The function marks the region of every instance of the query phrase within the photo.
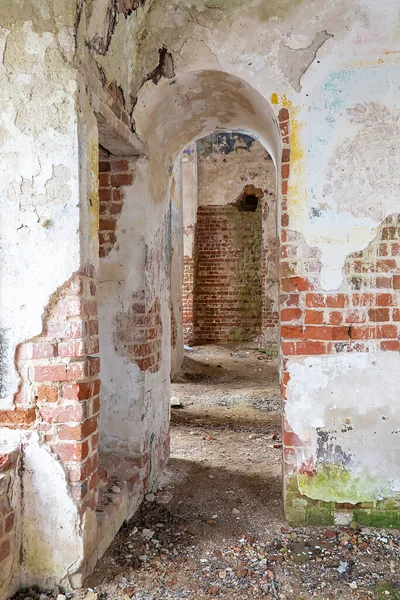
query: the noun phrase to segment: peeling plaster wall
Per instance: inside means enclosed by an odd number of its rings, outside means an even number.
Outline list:
[[[318,196],[330,159],[329,152],[347,136],[355,137],[354,118],[347,112],[368,97],[385,105],[385,98],[389,99],[389,111],[395,106],[391,70],[395,69],[396,57],[385,54],[387,47],[394,51],[398,43],[395,36],[396,4],[393,0],[385,5],[377,20],[375,3],[350,0],[340,6],[301,1],[273,2],[265,6],[257,0],[253,0],[244,7],[238,2],[227,0],[211,7],[203,0],[179,2],[170,0],[162,3],[147,3],[131,15],[131,33],[141,30],[135,50],[130,88],[124,83],[125,95],[140,89],[147,74],[153,71],[157,63],[159,49],[165,46],[171,54],[177,75],[200,69],[221,69],[241,77],[274,103],[286,103],[292,107],[296,126],[292,132],[298,143],[297,165],[291,179],[292,199],[289,208],[294,227],[304,235],[309,245],[318,247],[322,253],[324,288],[335,289],[340,283],[340,273],[346,254],[366,246],[383,215],[384,209],[375,217],[359,213],[354,219],[345,207],[336,207],[335,201],[328,199],[329,211],[316,220],[309,217],[309,211],[314,212],[314,196]],[[331,144],[331,133],[334,129],[338,140]],[[373,187],[361,185],[358,195],[365,186],[367,195]],[[332,225],[335,232],[323,231],[326,221],[326,230]],[[317,156],[318,166],[308,162]],[[252,36],[242,35],[243,31],[252,31]],[[322,125],[323,139],[317,137]],[[141,115],[136,112],[139,129]],[[369,89],[365,95],[363,86]],[[348,163],[349,174],[353,172]]]
[[[78,135],[76,113],[77,78],[73,64],[75,7],[73,2],[62,3],[49,1],[41,4],[40,10],[35,3],[26,2],[20,11],[13,2],[2,4],[0,11],[0,101],[2,108],[0,119],[0,137],[2,152],[0,167],[1,229],[1,295],[0,302],[1,324],[1,383],[0,404],[1,408],[12,408],[13,394],[17,391],[19,379],[13,367],[15,347],[22,341],[40,333],[42,312],[52,293],[79,268],[79,210]],[[68,244],[59,241],[68,239]]]
[[[305,358],[291,361],[289,369],[290,379],[288,386],[285,413],[289,423],[294,423],[296,434],[306,444],[297,450],[297,462],[299,473],[303,464],[315,465],[319,461],[331,468],[331,481],[328,486],[326,481],[318,482],[318,478],[299,475],[299,488],[306,496],[318,500],[355,503],[360,502],[375,501],[397,495],[400,490],[400,475],[398,471],[398,460],[400,448],[398,389],[399,358],[397,353],[355,353],[335,356]],[[385,393],[378,393],[377,382],[385,380]]]
[[[370,100],[388,104],[389,112],[397,107],[394,73],[396,66],[395,54],[384,54],[388,50],[395,51],[398,45],[396,34],[396,4],[393,0],[377,15],[377,7],[372,1],[360,3],[352,0],[338,6],[305,1],[263,3],[253,0],[244,7],[236,2],[227,1],[210,8],[205,1],[154,3],[144,19],[147,35],[138,48],[138,59],[144,64],[149,61],[159,40],[172,54],[177,74],[202,68],[221,69],[241,77],[272,101],[292,106],[294,118],[293,141],[297,144],[296,167],[291,180],[292,195],[289,210],[294,228],[302,233],[310,246],[316,246],[322,251],[323,271],[323,284],[326,289],[336,289],[341,283],[340,273],[346,255],[363,247],[372,239],[373,231],[386,214],[393,212],[389,207],[390,199],[384,200],[385,208],[366,217],[365,208],[354,217],[343,204],[340,208],[327,189],[328,203],[321,198],[320,192],[325,180],[325,172],[337,146],[347,137],[355,137],[355,143],[361,145],[356,155],[361,157],[362,145],[369,146],[371,157],[376,156],[370,144],[365,144],[362,135],[356,135],[362,126],[346,110],[354,111],[357,104]],[[320,219],[308,218],[315,203],[315,197],[323,204],[327,204]],[[373,184],[361,181],[361,187],[357,176],[356,195],[373,192]],[[380,152],[391,152],[389,139]],[[349,160],[347,166],[349,177],[354,171]],[[243,31],[252,31],[252,36],[243,35]],[[213,32],[218,26],[218,36]],[[360,163],[358,169],[365,169]]]
[[[36,585],[46,588],[51,588],[61,582],[69,586],[68,576],[80,565],[83,558],[83,545],[80,530],[79,510],[67,489],[67,483],[64,469],[46,447],[41,447],[35,434],[31,434],[23,444],[24,458],[22,487],[23,492],[22,551],[23,560],[21,578],[21,587]]]
[[[225,205],[236,201],[246,186],[252,186],[262,190],[264,196],[261,200],[262,246],[261,263],[262,291],[260,301],[262,308],[262,327],[257,339],[262,345],[277,345],[279,338],[279,265],[277,229],[276,174],[275,166],[268,153],[259,141],[239,133],[227,136],[223,133],[215,133],[198,142],[198,205]],[[214,150],[212,144],[217,144]],[[239,256],[244,256],[240,250]],[[258,288],[256,284],[253,293]]]
[[[290,173],[286,208],[292,240],[297,239],[299,249],[293,275],[312,278],[317,290],[344,291],[343,268],[347,256],[366,247],[376,234],[377,228],[385,217],[395,212],[397,147],[396,132],[399,97],[394,74],[397,70],[397,54],[387,54],[398,49],[397,22],[397,5],[393,0],[380,9],[373,1],[322,5],[316,2],[261,3],[255,0],[245,4],[228,0],[210,7],[203,1],[179,3],[175,1],[151,4],[143,18],[143,34],[135,56],[136,73],[131,89],[139,90],[144,72],[150,73],[155,67],[159,49],[164,46],[172,55],[175,77],[170,81],[160,81],[156,86],[149,81],[142,87],[134,113],[138,133],[148,146],[150,167],[154,174],[151,191],[153,198],[161,198],[164,186],[159,166],[165,164],[165,174],[170,160],[189,138],[193,139],[209,128],[234,126],[252,132],[271,145],[271,132],[266,135],[262,119],[243,119],[243,113],[235,108],[227,115],[221,107],[228,96],[231,108],[237,106],[229,92],[218,85],[221,70],[241,79],[244,85],[270,102],[277,109],[288,108],[290,113]],[[312,378],[305,379],[300,373],[302,367],[291,373],[291,386],[305,395]],[[218,95],[220,102],[211,112],[209,97],[211,90]],[[377,389],[385,389],[384,375],[378,373]],[[294,413],[290,420],[290,426],[296,433],[297,425]],[[317,256],[320,265],[315,273],[310,271]],[[168,125],[163,123],[163,114],[168,114]],[[316,357],[314,361],[323,363],[326,357]],[[380,359],[381,350],[374,350],[374,355]],[[287,365],[298,359],[287,357]],[[179,115],[179,127],[175,120],[174,114]],[[276,163],[279,153],[272,151]],[[243,31],[251,31],[251,35],[243,35]]]
[[[20,381],[13,366],[16,345],[41,333],[43,310],[52,294],[84,263],[97,264],[98,197],[97,193],[98,133],[131,156],[143,153],[117,225],[117,244],[100,266],[99,308],[102,368],[102,445],[134,455],[148,448],[151,466],[149,486],[160,462],[155,448],[168,438],[171,343],[170,287],[171,231],[170,190],[173,161],[189,143],[218,129],[239,129],[255,136],[268,149],[283,181],[277,216],[294,257],[283,276],[291,276],[285,302],[293,301],[301,286],[313,286],[313,292],[350,292],[344,273],[345,258],[368,247],[383,220],[397,211],[400,97],[398,87],[398,2],[390,0],[383,6],[371,0],[354,0],[324,4],[316,0],[260,1],[218,0],[211,6],[204,0],[153,0],[127,10],[108,0],[76,2],[55,0],[15,2],[8,0],[0,7],[0,138],[3,156],[0,163],[1,233],[1,408],[10,409]],[[305,497],[353,503],[398,495],[397,429],[389,425],[397,419],[395,391],[399,386],[398,354],[387,352],[378,344],[337,355],[336,344],[314,344],[289,342],[299,356],[287,353],[282,360],[287,391],[285,411],[288,456],[294,457],[296,484]],[[34,505],[39,523],[50,505],[55,524],[65,526],[76,545],[68,558],[60,548],[45,574],[43,565],[30,563],[24,572],[25,583],[45,576],[52,583],[80,565],[81,534],[59,463],[33,440],[27,449],[26,489],[42,494]],[[146,371],[113,348],[115,315],[128,312],[135,291],[145,294],[146,309],[160,320],[160,360]],[[53,553],[52,533],[44,523],[42,544]],[[317,462],[321,457],[335,469],[318,471]],[[41,482],[49,474],[52,482],[48,494]],[[63,508],[56,513],[54,498],[57,490]],[[289,331],[303,336],[304,322]],[[32,534],[28,523],[22,527],[28,543]],[[284,154],[276,117],[279,112]],[[306,358],[317,347],[320,355]]]
[[[85,88],[81,86],[75,64],[75,36],[76,2],[41,1],[3,2],[0,8],[0,135],[1,146],[0,179],[1,224],[0,233],[1,260],[0,271],[1,288],[0,301],[1,325],[0,356],[1,385],[0,406],[1,423],[7,423],[13,428],[35,428],[40,419],[35,406],[38,399],[34,394],[34,368],[16,373],[17,350],[25,341],[37,338],[43,331],[50,301],[57,301],[56,294],[87,260],[97,256],[98,199],[97,195],[97,122],[84,100]],[[81,566],[84,556],[84,536],[93,539],[94,525],[88,510],[84,516],[68,486],[65,468],[43,441],[44,434],[13,432],[3,427],[0,436],[21,443],[20,479],[15,508],[15,520],[21,540],[21,549],[14,547],[12,556],[16,577],[8,592],[12,593],[16,587],[36,584],[54,586],[62,581],[68,586],[68,577]],[[91,146],[88,133],[91,128],[96,144]]]
[[[100,422],[100,437],[102,449],[139,457],[150,444],[150,440],[166,438],[168,430],[169,406],[169,363],[171,350],[170,327],[169,267],[170,253],[170,224],[169,207],[161,206],[156,207],[149,202],[148,179],[148,165],[146,159],[139,159],[132,164],[135,175],[133,185],[125,187],[124,205],[116,227],[116,244],[109,254],[100,260],[98,280],[98,301],[101,368],[100,376],[102,381],[101,394],[102,404]],[[145,305],[149,308],[157,298],[161,305],[162,338],[161,343],[162,365],[155,373],[140,369],[134,360],[115,345],[116,315],[128,313],[134,294],[143,289]]]

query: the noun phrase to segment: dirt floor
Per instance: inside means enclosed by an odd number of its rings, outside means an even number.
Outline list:
[[[66,596],[74,599],[101,600],[165,600],[178,598],[192,600],[219,598],[230,600],[271,599],[292,600],[317,598],[321,600],[382,599],[400,599],[400,537],[399,532],[364,528],[321,528],[291,529],[284,520],[282,497],[280,414],[280,400],[276,361],[259,350],[241,346],[226,347],[208,346],[187,351],[183,368],[172,386],[173,403],[184,406],[172,409],[171,446],[172,453],[169,465],[131,522],[125,524],[83,589]],[[40,596],[39,591],[32,590],[19,593],[18,599],[46,600],[50,594]]]

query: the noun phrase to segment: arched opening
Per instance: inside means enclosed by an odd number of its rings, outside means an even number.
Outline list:
[[[104,448],[136,455],[156,451],[148,449],[152,439],[168,440],[170,395],[168,386],[171,364],[171,322],[180,320],[179,314],[171,318],[171,233],[173,226],[174,198],[179,196],[179,178],[175,165],[180,153],[193,141],[218,130],[246,132],[259,140],[271,157],[279,179],[281,148],[280,134],[272,109],[266,100],[245,81],[223,72],[211,71],[190,72],[169,80],[149,85],[139,97],[134,116],[138,134],[147,150],[147,158],[140,159],[133,165],[134,177],[128,173],[131,165],[120,163],[110,167],[112,174],[123,168],[119,176],[111,175],[124,189],[124,203],[117,207],[120,211],[115,233],[111,232],[112,250],[100,259],[99,280],[99,319],[102,392],[102,411],[100,421],[100,445]],[[176,258],[180,251],[178,246],[173,249]],[[152,417],[155,412],[159,417],[155,423]],[[279,214],[279,196],[277,204]]]
[[[182,155],[183,278],[182,297],[183,334],[185,344],[240,342],[251,342],[261,347],[270,346],[276,351],[278,331],[278,271],[276,205],[276,178],[275,167],[269,154],[258,140],[242,132],[226,132],[217,131],[186,148]],[[178,361],[176,355],[177,349],[173,344],[173,367]]]
[[[178,170],[180,200],[182,233],[175,238],[184,247],[177,262],[172,261],[171,286],[172,309],[174,316],[171,322],[172,381],[171,392],[171,471],[184,469],[194,506],[198,506],[200,493],[209,499],[216,478],[220,483],[213,499],[213,511],[222,518],[247,511],[235,501],[224,507],[226,494],[240,491],[243,504],[253,503],[254,513],[268,520],[281,506],[282,479],[280,430],[281,410],[277,354],[279,309],[276,201],[276,170],[270,155],[259,141],[247,132],[219,129],[186,147],[174,164],[175,178]],[[181,344],[185,344],[184,356],[176,342],[176,315],[182,315],[183,323]],[[181,299],[173,287],[182,281],[182,311],[179,304]],[[253,478],[257,480],[257,493],[252,486]],[[209,441],[209,450],[203,440]]]
[[[183,361],[183,335],[181,303],[184,253],[184,234],[182,202],[189,152],[181,153],[206,136],[225,132],[225,145],[219,155],[222,166],[236,132],[240,133],[236,144],[253,144],[263,155],[260,172],[264,176],[267,169],[271,181],[268,185],[250,177],[238,181],[223,208],[238,220],[232,231],[232,239],[240,233],[243,223],[251,224],[244,244],[249,245],[248,260],[258,258],[252,281],[248,281],[245,265],[241,268],[243,299],[251,298],[256,305],[257,323],[244,341],[253,347],[244,351],[244,360],[236,356],[231,357],[236,366],[242,361],[241,372],[248,371],[240,385],[249,391],[255,380],[257,389],[245,411],[240,407],[235,431],[242,426],[242,435],[249,439],[253,429],[261,435],[276,473],[271,484],[275,502],[281,504],[281,446],[276,438],[281,419],[277,371],[276,342],[265,323],[272,305],[265,301],[269,293],[267,259],[278,256],[279,189],[281,146],[279,129],[270,106],[256,90],[239,78],[218,71],[198,71],[150,85],[139,97],[135,112],[137,132],[147,151],[146,156],[135,159],[122,155],[100,156],[100,211],[107,211],[100,220],[100,259],[97,295],[98,299],[101,379],[100,437],[99,441],[101,489],[105,492],[106,503],[101,508],[108,516],[109,522],[119,518],[118,499],[109,494],[114,482],[123,478],[127,481],[128,515],[132,515],[144,494],[151,490],[169,454],[171,397],[170,378],[171,368],[177,372]],[[267,380],[273,369],[274,399],[272,413],[263,399],[263,378]],[[265,482],[262,475],[262,464],[258,461],[257,482],[261,481],[258,497],[264,511]],[[219,367],[215,357],[217,377],[230,378],[229,368]],[[274,243],[268,248],[268,235],[274,231]],[[244,248],[237,247],[241,259],[245,255]],[[273,346],[273,358],[265,351]],[[235,155],[248,151],[241,147]]]

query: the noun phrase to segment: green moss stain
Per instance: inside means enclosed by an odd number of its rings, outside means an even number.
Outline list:
[[[262,220],[261,204],[255,212],[241,212],[236,208],[226,209],[226,216],[234,236],[237,259],[235,285],[237,300],[237,311],[242,321],[242,326],[229,334],[230,340],[252,341],[256,335],[261,334],[262,312]]]
[[[28,572],[41,575],[46,573],[55,572],[59,572],[61,566],[57,560],[55,559],[53,550],[45,541],[35,522],[27,522],[24,524],[23,537],[23,553],[24,565]]]
[[[392,586],[384,584],[380,585],[374,586],[373,590],[374,596],[373,595],[374,600],[400,600],[400,592],[395,590]]]
[[[356,476],[348,469],[344,465],[320,463],[317,466],[315,475],[301,474],[298,477],[299,491],[307,496],[325,501],[347,502],[353,504],[365,501],[372,501],[376,499],[376,484],[375,480],[367,475],[360,476]]]
[[[400,501],[391,497],[377,501],[365,501],[365,487],[373,486],[373,480],[361,480],[353,477],[342,465],[320,465],[315,476],[293,475],[287,478],[285,482],[285,515],[289,524],[295,527],[309,525],[316,525],[320,526],[335,524],[335,520],[343,512],[352,514],[353,527],[357,525],[400,529]],[[344,506],[331,497],[327,500],[311,498],[306,494],[311,493],[320,493],[330,495],[337,494],[340,487],[340,493],[353,494],[353,501],[346,500]],[[305,490],[301,483],[307,478]],[[315,479],[315,485],[310,484]],[[361,502],[356,500],[361,498]]]

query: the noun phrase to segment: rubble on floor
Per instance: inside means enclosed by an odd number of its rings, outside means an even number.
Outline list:
[[[82,590],[71,591],[57,590],[70,600],[230,600],[400,600],[400,532],[354,526],[341,528],[291,528],[285,523],[282,501],[280,413],[271,411],[269,406],[257,411],[249,404],[216,405],[227,386],[250,387],[249,379],[256,372],[261,374],[255,385],[261,387],[266,398],[272,398],[277,388],[277,377],[268,363],[261,373],[256,351],[239,358],[230,356],[231,349],[194,349],[192,356],[203,362],[208,358],[214,365],[222,364],[222,368],[201,366],[214,374],[201,386],[203,402],[196,414],[199,421],[173,424],[171,430],[171,461],[131,521],[124,525]],[[176,412],[180,415],[188,411],[186,404],[196,406],[199,382],[188,381],[180,390],[186,407]],[[26,590],[16,595],[14,600],[55,600],[58,594]],[[213,389],[213,378],[218,384]]]
[[[323,599],[400,599],[400,533],[391,531],[375,530],[364,528],[304,529],[294,530],[285,526],[262,542],[245,532],[233,543],[227,544],[203,554],[198,553],[197,542],[198,530],[167,506],[172,496],[161,490],[145,501],[136,517],[122,529],[115,544],[105,572],[96,572],[99,583],[93,588],[71,593],[64,592],[66,600],[148,600],[182,598],[195,600],[205,598],[247,599],[260,598],[286,600],[316,598]],[[25,590],[16,595],[14,600],[65,600],[60,596],[34,590]],[[212,517],[206,525],[212,527]]]

